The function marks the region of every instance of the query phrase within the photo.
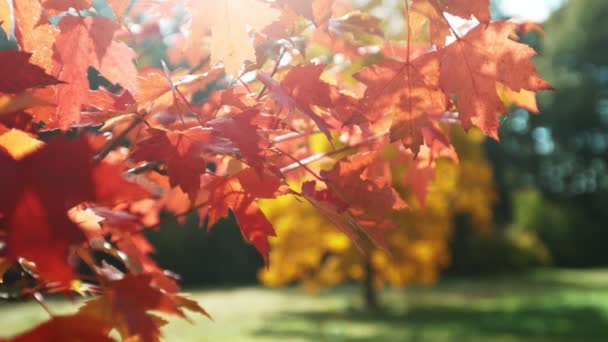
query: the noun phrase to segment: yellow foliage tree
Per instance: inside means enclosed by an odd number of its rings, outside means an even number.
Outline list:
[[[412,191],[403,183],[405,167],[393,169],[393,184],[399,191],[402,197],[413,203],[412,210],[397,213],[401,225],[388,233],[389,252],[369,245],[369,250],[362,252],[343,233],[339,231],[312,206],[290,195],[262,202],[261,207],[277,231],[277,237],[271,240],[270,267],[260,270],[259,277],[264,284],[270,286],[280,286],[298,281],[307,289],[311,290],[321,287],[333,286],[345,281],[356,280],[365,282],[364,293],[366,304],[371,307],[376,305],[375,289],[388,284],[400,287],[414,282],[428,284],[435,282],[441,270],[449,264],[449,242],[454,229],[454,219],[456,215],[468,215],[477,229],[490,229],[492,217],[492,207],[495,197],[491,166],[486,160],[481,146],[483,135],[472,130],[468,135],[461,131],[454,131],[451,135],[460,159],[458,164],[446,159],[438,159],[435,179],[431,182],[424,207],[419,206]]]

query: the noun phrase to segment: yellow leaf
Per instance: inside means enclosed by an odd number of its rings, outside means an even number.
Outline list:
[[[49,103],[30,92],[26,92],[16,95],[0,95],[0,114],[10,113],[22,110],[27,108],[44,105],[49,105]]]
[[[415,282],[427,284],[436,281],[440,273],[449,264],[449,241],[453,233],[455,216],[465,214],[470,217],[476,229],[482,230],[491,228],[492,208],[495,198],[491,167],[485,158],[483,147],[484,135],[478,130],[472,129],[467,133],[462,130],[452,129],[451,139],[460,157],[460,165],[447,158],[436,159],[436,178],[431,183],[424,209],[396,212],[394,218],[400,225],[386,232],[390,252],[374,247],[365,254],[360,252],[352,241],[338,230],[317,211],[315,207],[290,195],[268,200],[260,201],[260,206],[276,230],[277,236],[271,240],[270,266],[259,271],[259,277],[263,284],[270,286],[280,286],[299,281],[304,288],[312,291],[325,286],[332,286],[345,281],[365,279],[367,266],[370,262],[373,267],[373,282],[376,287],[389,283],[394,286],[403,286]],[[412,191],[400,186],[404,176],[398,176],[401,165],[397,150],[386,150],[387,160],[394,160],[392,180],[394,185],[401,189],[404,198]],[[324,142],[325,137],[318,135],[319,139],[311,138],[308,142],[311,149],[321,151],[328,147]],[[417,202],[411,195],[409,203]]]
[[[18,160],[35,151],[44,145],[42,141],[35,139],[31,137],[26,133],[20,130],[15,129],[11,129],[11,130],[1,135],[0,136],[0,146],[7,150],[10,155],[15,159]]]
[[[525,89],[521,89],[518,93],[514,91],[500,83],[496,83],[496,87],[498,94],[504,103],[508,106],[515,106],[523,108],[533,113],[539,113],[536,97],[536,93]]]
[[[192,15],[192,23],[191,32],[188,43],[190,47],[199,45],[206,32],[210,29],[212,34],[211,43],[211,64],[214,65],[219,62],[223,62],[226,72],[230,75],[236,75],[245,60],[256,61],[255,52],[248,31],[248,27],[255,31],[259,31],[279,19],[280,12],[263,2],[256,0],[236,0],[208,1],[190,0],[189,5]]]

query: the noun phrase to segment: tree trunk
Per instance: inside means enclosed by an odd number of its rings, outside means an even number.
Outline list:
[[[363,284],[363,292],[365,307],[365,309],[369,311],[373,311],[377,310],[379,306],[378,303],[377,293],[376,289],[374,285],[374,269],[371,260],[370,256],[367,256],[365,262],[365,278]]]

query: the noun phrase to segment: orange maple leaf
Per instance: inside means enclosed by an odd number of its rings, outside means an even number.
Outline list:
[[[276,235],[273,227],[259,207],[256,200],[260,198],[273,198],[284,192],[281,179],[276,176],[265,172],[259,173],[253,168],[248,168],[227,179],[213,179],[207,184],[207,188],[213,189],[207,196],[208,205],[198,210],[202,219],[208,214],[210,227],[220,219],[228,215],[228,209],[232,210],[244,237],[255,246],[266,262],[268,261],[269,246],[268,237]]]
[[[114,36],[118,28],[117,24],[108,19],[100,17],[82,17],[66,16],[58,23],[62,33],[57,36],[54,48],[54,59],[61,68],[58,78],[68,84],[58,86],[57,95],[57,121],[52,125],[65,129],[80,119],[81,106],[87,102],[89,90],[87,71],[90,66],[96,68],[113,83],[118,83],[133,94],[136,92],[136,79],[137,71],[133,63],[135,56],[134,51],[123,43],[114,40]]]
[[[421,56],[412,61],[401,62],[391,59],[384,59],[380,62],[364,69],[355,75],[356,79],[367,85],[366,93],[360,103],[359,110],[368,120],[375,121],[381,118],[388,112],[392,112],[393,119],[390,131],[391,141],[401,140],[406,147],[410,148],[416,153],[424,142],[422,133],[424,128],[431,124],[428,116],[442,114],[447,108],[447,98],[439,86],[439,58],[437,53],[433,52]]]
[[[464,128],[468,129],[472,126],[477,126],[486,134],[498,139],[499,114],[506,114],[507,110],[497,93],[497,81],[517,93],[522,89],[533,91],[554,89],[540,78],[534,65],[530,59],[536,54],[532,48],[509,39],[510,35],[516,27],[516,24],[507,22],[495,22],[486,27],[479,25],[468,33],[445,48],[442,55],[440,82],[442,89],[449,95],[455,95],[460,119]]]
[[[414,0],[412,4],[412,9],[425,16],[429,19],[429,29],[430,41],[440,47],[445,46],[445,38],[451,34],[450,24],[443,13],[447,12],[465,19],[470,19],[474,17],[485,26],[490,22],[491,17],[489,7],[489,0]]]

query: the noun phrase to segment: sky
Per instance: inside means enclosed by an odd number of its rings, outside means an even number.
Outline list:
[[[529,20],[537,22],[541,22],[547,19],[552,12],[565,2],[564,0],[500,0],[499,5],[500,9],[508,16],[514,17],[514,19],[525,20]]]

